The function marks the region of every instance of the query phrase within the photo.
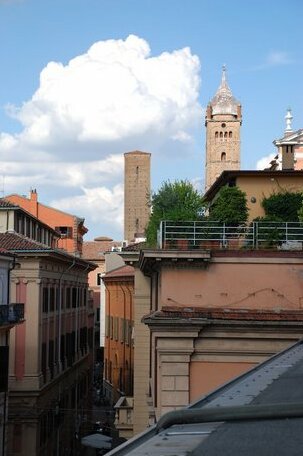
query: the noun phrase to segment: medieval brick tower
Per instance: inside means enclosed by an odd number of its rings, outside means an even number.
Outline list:
[[[125,172],[124,170],[124,239],[130,242],[140,238],[144,237],[145,228],[149,220],[150,214],[149,198],[150,194],[150,160],[151,154],[149,153],[138,151],[124,153]]]
[[[241,105],[233,96],[226,79],[226,68],[223,66],[222,78],[221,83],[214,97],[210,102],[207,107],[205,119],[206,133],[206,152],[205,175],[205,189],[207,190],[215,181],[224,170],[240,170],[240,130],[242,119]]]

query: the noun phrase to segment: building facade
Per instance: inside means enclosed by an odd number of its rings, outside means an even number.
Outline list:
[[[285,170],[303,170],[303,128],[293,132],[292,125],[292,121],[293,117],[289,108],[285,117],[286,121],[286,126],[283,137],[274,141],[273,143],[277,148],[278,154],[276,158],[278,160],[277,164],[280,169]]]
[[[267,198],[273,194],[288,192],[301,192],[303,185],[303,170],[296,171],[292,170],[265,170],[261,171],[255,170],[241,170],[237,171],[224,171],[203,196],[210,206],[215,199],[218,193],[223,186],[236,186],[246,194],[247,202],[247,206],[249,210],[248,217],[248,221],[251,221],[257,217],[263,217],[265,213],[262,203],[263,199]]]
[[[133,369],[134,363],[133,324],[134,316],[133,302],[134,286],[134,269],[130,266],[123,266],[109,272],[104,275],[103,280],[105,288],[106,301],[105,334],[104,363],[104,394],[109,398],[111,403],[116,403],[121,396],[133,396]]]
[[[144,251],[140,252],[139,265],[140,269],[150,280],[150,301],[151,311],[142,319],[149,328],[151,337],[150,350],[151,356],[149,373],[152,401],[157,419],[165,412],[186,406],[192,401],[252,367],[302,337],[302,292],[299,278],[303,263],[301,252],[271,251],[199,251],[193,252]],[[237,277],[237,285],[233,278]]]
[[[35,456],[46,456],[54,454],[69,454],[76,454],[80,442],[77,438],[89,420],[88,392],[92,381],[93,315],[92,303],[88,299],[88,272],[94,269],[95,265],[56,248],[57,232],[14,204],[0,200],[0,246],[16,256],[16,265],[10,276],[10,295],[12,301],[24,303],[25,322],[10,331],[10,359],[9,398],[11,405],[9,412],[8,445],[8,454],[24,456],[29,454]]]
[[[31,190],[28,198],[17,194],[8,195],[4,199],[18,206],[31,214],[45,224],[52,228],[59,234],[58,247],[76,256],[81,256],[82,254],[83,237],[88,230],[84,225],[84,219],[71,214],[66,213],[57,209],[38,202],[38,195],[36,190]]]
[[[145,238],[145,229],[149,220],[150,212],[150,162],[151,154],[149,153],[138,151],[134,151],[124,154],[124,162],[125,166],[124,175],[124,240],[131,242]]]
[[[206,135],[206,150],[205,173],[205,188],[207,191],[224,170],[236,170],[240,169],[240,150],[241,146],[240,139],[240,132],[242,121],[242,109],[240,104],[233,96],[226,79],[226,70],[223,66],[223,70],[221,83],[214,97],[207,106],[205,119]]]
[[[82,258],[92,262],[96,264],[96,269],[89,272],[88,278],[89,282],[89,288],[93,301],[95,316],[95,342],[94,347],[95,354],[94,358],[96,362],[103,364],[104,359],[105,325],[105,298],[102,287],[102,276],[104,276],[106,270],[105,259],[105,254],[108,253],[120,251],[121,247],[121,242],[117,241],[105,236],[100,236],[91,241],[84,241]],[[100,372],[100,377],[102,377],[102,368]]]

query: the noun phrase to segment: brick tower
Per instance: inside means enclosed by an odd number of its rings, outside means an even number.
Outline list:
[[[207,107],[205,119],[206,133],[206,152],[205,175],[205,191],[209,188],[224,170],[240,170],[240,129],[242,121],[242,112],[240,103],[234,98],[226,80],[226,68],[223,66],[222,78],[221,83],[214,97],[209,103]]]
[[[138,151],[124,153],[125,172],[124,170],[124,239],[130,242],[145,236],[144,232],[149,219],[150,213],[149,199],[150,193],[150,160],[151,154],[149,153]]]

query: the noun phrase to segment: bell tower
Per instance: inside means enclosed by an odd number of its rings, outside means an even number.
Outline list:
[[[214,97],[209,103],[206,110],[205,122],[206,130],[206,151],[205,174],[205,190],[207,190],[216,180],[224,170],[240,170],[240,129],[242,122],[242,110],[241,105],[233,96],[226,79],[226,67],[223,66],[221,83]]]

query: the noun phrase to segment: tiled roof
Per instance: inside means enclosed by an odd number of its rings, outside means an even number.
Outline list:
[[[121,241],[113,241],[112,239],[103,237],[105,238],[96,238],[101,240],[87,241],[83,242],[83,246],[82,257],[83,259],[92,260],[104,259],[104,253],[112,251],[112,247],[121,247]]]
[[[48,251],[52,250],[52,249],[38,242],[31,240],[28,238],[19,234],[15,233],[5,232],[7,233],[0,233],[0,248],[5,249],[10,251],[35,250],[43,251]]]
[[[107,273],[106,272],[105,278],[123,277],[128,276],[134,276],[134,269],[132,266],[126,265],[113,270]]]
[[[156,311],[149,315],[144,317],[155,320],[166,318],[172,319],[206,319],[227,320],[270,321],[303,321],[303,310],[286,310],[264,309],[242,309],[220,308],[210,308],[171,306],[163,306],[161,310]]]
[[[19,206],[12,203],[11,203],[3,198],[0,198],[0,209],[3,208],[18,208]]]
[[[127,246],[128,247],[123,247],[122,251],[139,251],[146,247],[146,242],[143,241],[143,242],[134,243]]]

